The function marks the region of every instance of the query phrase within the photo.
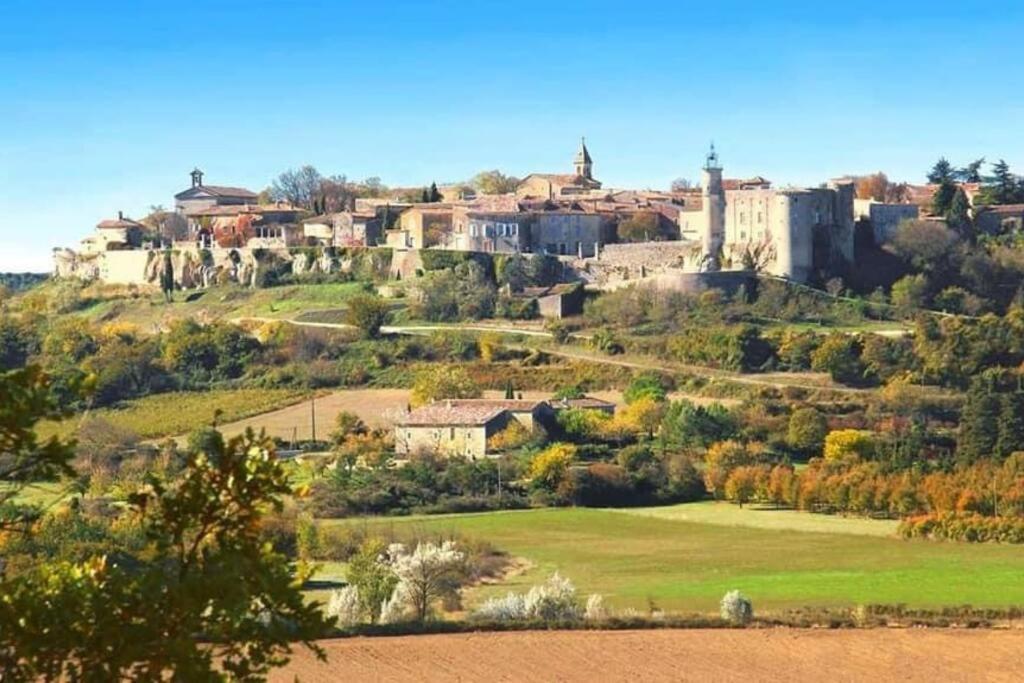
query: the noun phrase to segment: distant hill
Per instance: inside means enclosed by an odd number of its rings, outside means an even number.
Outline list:
[[[13,291],[23,291],[31,288],[49,279],[50,275],[47,273],[8,273],[0,272],[0,287],[5,287]]]

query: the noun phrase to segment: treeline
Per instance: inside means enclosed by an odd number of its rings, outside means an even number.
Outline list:
[[[18,292],[26,290],[49,279],[50,275],[46,273],[34,273],[26,272],[20,273],[0,272],[0,292],[7,290],[11,292]]]
[[[986,460],[969,465],[959,465],[945,471],[926,472],[923,468],[891,469],[879,462],[814,459],[800,472],[787,464],[754,464],[738,465],[714,475],[705,475],[710,488],[716,483],[707,477],[713,476],[723,483],[718,495],[724,499],[743,504],[753,502],[790,507],[813,512],[851,514],[897,518],[925,515],[938,515],[968,513],[985,517],[1024,518],[1024,454],[1019,453],[1004,461]]]

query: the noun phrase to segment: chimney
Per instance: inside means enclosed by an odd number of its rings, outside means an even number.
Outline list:
[[[120,209],[118,212],[118,220],[123,220],[123,213]]]

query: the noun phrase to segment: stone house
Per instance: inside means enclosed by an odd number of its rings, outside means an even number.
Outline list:
[[[147,227],[136,221],[126,218],[119,210],[117,219],[106,219],[97,224],[93,234],[80,241],[82,254],[93,254],[108,251],[138,248],[142,245],[143,236],[147,231]]]
[[[522,296],[536,300],[539,314],[544,318],[551,319],[557,319],[582,314],[585,296],[584,288],[581,283],[565,283],[544,287],[529,287],[524,289]]]
[[[446,234],[451,232],[453,216],[451,204],[430,203],[413,205],[400,213],[396,226],[386,235],[387,245],[394,248],[421,249],[437,245]]]
[[[605,216],[576,209],[558,209],[549,211],[541,211],[535,214],[531,227],[530,248],[532,252],[553,255],[572,256],[583,258],[596,256],[601,246],[606,241],[607,223]]]
[[[278,246],[299,246],[304,244],[304,232],[295,227],[305,211],[281,202],[265,205],[244,204],[238,205],[217,205],[191,209],[185,212],[190,240],[207,247],[226,236],[238,235],[239,246],[258,246],[264,248]],[[259,240],[259,244],[247,244],[252,240]]]
[[[884,203],[869,199],[858,199],[854,200],[855,219],[859,221],[865,221],[870,225],[875,245],[882,245],[888,243],[893,237],[900,223],[906,220],[917,220],[920,216],[920,206],[910,203]]]
[[[302,222],[305,237],[316,240],[322,246],[350,247],[355,246],[377,246],[382,236],[382,220],[373,212],[358,213],[354,212],[339,212],[325,215],[311,217]]]
[[[180,213],[187,214],[196,210],[219,206],[258,204],[258,194],[244,188],[220,186],[212,186],[203,184],[203,172],[196,168],[190,173],[191,179],[191,187],[175,195],[175,209]]]
[[[440,454],[448,457],[459,456],[475,459],[485,457],[487,449],[487,439],[504,429],[512,418],[507,410],[498,406],[486,405],[466,405],[454,406],[451,402],[445,401],[420,407],[407,413],[395,423],[395,453],[401,457],[423,452]]]
[[[516,210],[504,211],[492,211],[480,210],[467,206],[459,206],[453,210],[451,230],[445,237],[443,246],[451,250],[505,253],[518,253],[530,251],[530,224],[532,219],[529,213]]]
[[[998,205],[978,207],[974,213],[975,224],[979,232],[990,234],[998,234],[1006,232],[1024,230],[1024,204],[1014,204],[1012,205]]]
[[[487,453],[487,440],[507,427],[515,420],[531,431],[538,425],[544,425],[554,414],[547,402],[539,400],[493,399],[452,399],[435,402],[407,412],[395,422],[395,450],[397,455],[405,456],[421,452],[434,453],[448,457],[461,456],[473,459],[485,457]]]

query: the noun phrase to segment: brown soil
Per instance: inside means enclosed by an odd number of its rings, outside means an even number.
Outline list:
[[[337,681],[581,681],[837,681],[1020,681],[1024,666],[1024,631],[992,630],[881,629],[867,630],[816,630],[779,628],[759,630],[679,630],[522,632],[337,639],[322,643],[328,654],[328,663],[319,663],[305,650],[299,652],[289,667],[272,675],[270,681],[291,681],[297,676],[306,683]]]

